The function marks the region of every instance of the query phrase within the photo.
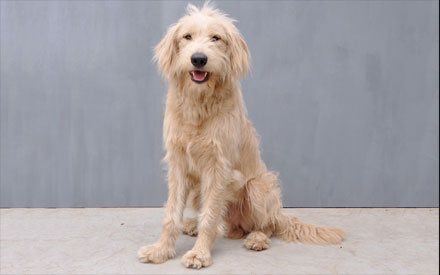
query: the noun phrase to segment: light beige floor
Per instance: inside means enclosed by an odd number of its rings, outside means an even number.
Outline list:
[[[177,256],[163,265],[142,264],[137,261],[136,252],[139,247],[153,242],[159,235],[161,222],[162,208],[127,208],[123,209],[102,208],[98,209],[0,209],[1,232],[0,269],[2,274],[148,274],[154,273],[177,274],[281,274],[439,274],[439,213],[438,208],[424,209],[284,209],[307,222],[340,226],[349,234],[342,245],[326,246],[317,246],[294,243],[285,243],[273,238],[270,250],[259,252],[246,250],[241,240],[218,239],[213,250],[214,263],[211,267],[197,271],[184,268],[180,261],[181,256],[193,245],[195,239],[187,236],[181,236],[176,244]]]

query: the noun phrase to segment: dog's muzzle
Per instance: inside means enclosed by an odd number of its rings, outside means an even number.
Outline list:
[[[205,54],[201,53],[196,53],[191,56],[191,62],[193,66],[199,69],[203,68],[207,63],[208,62],[208,58]],[[190,72],[190,73],[192,81],[193,81],[199,84],[204,82],[208,80],[209,79],[210,73],[206,71],[200,70],[194,70]]]

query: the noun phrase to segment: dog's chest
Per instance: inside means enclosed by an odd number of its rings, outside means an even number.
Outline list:
[[[198,138],[199,140],[202,134],[200,133],[202,132],[200,128],[190,125],[185,124],[181,124],[178,131],[179,133],[178,137],[177,137],[179,142],[184,149],[185,149],[185,153],[188,154],[190,149],[190,148],[187,147],[194,143]]]
[[[205,140],[204,133],[204,127],[192,125],[181,121],[173,125],[175,127],[172,130],[173,134],[174,132],[172,144],[174,144],[173,148],[166,148],[169,150],[177,149],[185,156],[182,156],[190,161],[194,158],[198,151],[200,151],[202,145],[202,141]]]

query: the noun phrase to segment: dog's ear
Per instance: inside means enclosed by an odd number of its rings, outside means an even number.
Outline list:
[[[157,62],[160,70],[162,74],[165,78],[171,78],[174,73],[173,69],[174,67],[173,65],[175,61],[178,50],[177,37],[176,37],[179,26],[178,23],[174,25],[170,26],[165,36],[155,48],[154,50],[155,52],[153,59],[153,61]]]
[[[231,71],[234,77],[238,78],[243,77],[248,73],[250,66],[250,62],[251,56],[248,47],[246,43],[241,35],[238,30],[233,30],[235,31],[229,33],[230,62],[231,67]]]

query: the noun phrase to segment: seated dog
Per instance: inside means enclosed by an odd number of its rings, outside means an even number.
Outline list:
[[[168,176],[169,192],[163,222],[163,230],[156,244],[140,248],[138,255],[141,262],[150,263],[163,263],[175,255],[174,245],[178,236],[185,206],[189,203],[199,214],[198,219],[186,219],[183,224],[183,233],[198,237],[194,247],[184,255],[182,260],[185,267],[196,268],[207,267],[212,263],[211,250],[214,242],[219,232],[231,238],[245,238],[245,247],[254,250],[263,250],[269,247],[271,235],[286,241],[299,241],[318,244],[336,244],[341,242],[345,234],[343,230],[333,227],[321,227],[303,223],[295,217],[282,213],[282,203],[276,174],[268,170],[260,156],[259,145],[255,130],[248,119],[240,88],[239,79],[245,75],[249,69],[250,55],[247,45],[230,17],[206,4],[200,9],[192,5],[188,5],[188,14],[171,26],[163,39],[156,48],[154,57],[163,75],[169,82],[163,131],[164,142],[167,152],[165,159],[169,166]]]

